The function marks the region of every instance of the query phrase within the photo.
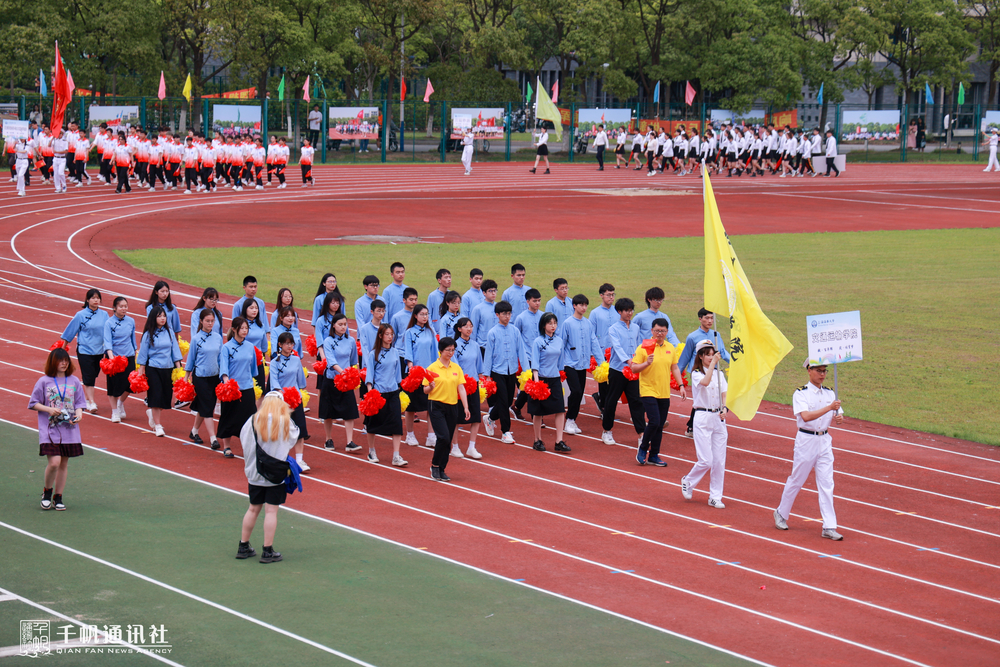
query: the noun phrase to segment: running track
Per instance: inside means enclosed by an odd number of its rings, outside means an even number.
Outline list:
[[[668,469],[635,466],[633,434],[622,409],[615,430],[620,446],[603,446],[594,406],[589,403],[578,421],[585,433],[567,438],[573,456],[533,452],[529,425],[515,422],[516,446],[479,434],[482,461],[456,460],[449,465],[452,485],[429,483],[429,449],[404,446],[405,470],[365,462],[364,453],[344,454],[339,430],[337,452],[307,447],[311,472],[308,493],[291,498],[290,506],[646,622],[769,664],[996,665],[1000,645],[1000,451],[982,445],[853,421],[834,432],[837,509],[844,542],[821,541],[815,493],[811,481],[799,496],[787,534],[774,530],[771,515],[790,467],[794,424],[789,408],[766,403],[752,423],[731,422],[724,511],[707,507],[707,479],[687,503],[680,497],[679,480],[694,461],[693,442],[680,436],[689,406],[675,400],[663,447]],[[114,258],[112,248],[148,247],[159,227],[171,225],[170,245],[236,238],[235,224],[283,222],[287,245],[371,232],[371,219],[384,220],[379,232],[417,237],[445,234],[448,241],[528,238],[583,238],[700,235],[702,215],[699,180],[559,164],[549,176],[527,174],[525,165],[483,165],[465,179],[456,165],[315,169],[317,188],[186,196],[160,192],[116,197],[109,187],[84,187],[61,196],[37,185],[17,199],[10,184],[0,188],[0,304],[0,361],[6,381],[0,396],[4,416],[32,427],[36,419],[24,406],[47,352],[81,302],[86,286],[129,297],[135,315],[155,280]],[[714,179],[722,213],[730,233],[752,233],[995,226],[1000,222],[1000,191],[995,177],[969,166],[852,166],[840,179]],[[99,379],[99,415],[86,419],[85,438],[111,451],[235,489],[246,489],[241,463],[185,441],[191,418],[185,411],[165,414],[166,439],[155,439],[146,427],[141,400],[132,399],[126,423],[112,426]],[[185,319],[201,288],[174,284],[174,299]],[[614,196],[588,191],[613,188],[663,190],[675,196]],[[489,209],[518,224],[486,224],[482,211]],[[267,245],[263,234],[250,234],[245,244]],[[321,441],[321,424],[312,419],[313,444]],[[219,544],[220,559],[232,548],[228,538]],[[648,224],[667,217],[665,230]]]

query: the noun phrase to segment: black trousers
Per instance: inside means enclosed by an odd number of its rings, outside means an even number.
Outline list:
[[[428,419],[437,439],[432,458],[431,465],[440,468],[443,472],[448,462],[452,442],[458,421],[458,410],[461,404],[450,404],[437,401],[428,401]]]
[[[243,167],[240,165],[234,165],[236,164],[230,166],[230,177],[237,187],[242,187],[242,173]]]
[[[148,181],[148,174],[149,162],[137,162],[136,167],[136,173],[140,184],[146,184]]]
[[[198,169],[195,167],[185,167],[185,189],[187,190],[196,189],[198,182]]]
[[[836,166],[834,157],[826,157],[826,161],[827,167],[826,174],[828,177],[832,169],[838,176],[840,172]]]
[[[200,175],[202,183],[206,190],[211,190],[215,189],[214,181],[212,180],[212,176],[213,168],[208,166],[200,168],[201,173]]]
[[[605,146],[601,145],[596,147],[596,155],[599,168],[603,170],[604,166],[604,158]]]
[[[586,370],[578,370],[567,366],[563,369],[566,375],[566,381],[570,391],[566,411],[566,419],[575,419],[578,415],[586,384]]]
[[[610,369],[609,374],[607,394],[604,398],[604,406],[602,424],[604,431],[610,431],[613,427],[618,403],[623,393],[626,397],[629,406],[630,414],[636,434],[641,434],[646,430],[645,413],[639,395],[639,380],[627,381],[621,371]]]
[[[106,159],[101,159],[100,164],[100,168],[99,172],[101,176],[105,181],[110,182],[112,174],[112,170],[111,161]]]
[[[496,393],[487,401],[491,408],[489,415],[490,419],[500,422],[502,434],[511,430],[511,418],[509,410],[512,403],[516,386],[516,374],[509,375],[492,372],[491,376],[497,386]]]
[[[116,193],[120,193],[124,185],[124,187],[126,192],[131,192],[131,187],[128,176],[129,168],[121,166],[116,166],[117,174],[117,182]]]
[[[648,452],[651,457],[658,456],[661,444],[663,427],[667,420],[670,403],[670,398],[662,399],[643,396],[641,402],[647,417],[647,423],[644,431],[640,450]]]

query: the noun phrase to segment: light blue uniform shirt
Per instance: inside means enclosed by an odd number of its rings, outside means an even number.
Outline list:
[[[620,321],[620,317],[617,311],[613,307],[606,307],[603,305],[598,306],[590,313],[589,318],[594,327],[594,331],[603,350],[610,346],[608,335],[608,331],[614,322]],[[597,357],[599,363],[603,357]]]
[[[376,359],[375,353],[365,354],[365,366],[367,370],[365,382],[371,383],[373,388],[381,393],[386,393],[398,390],[401,374],[399,356],[391,349],[382,349]]]
[[[236,381],[241,391],[252,389],[254,385],[254,377],[257,371],[257,363],[253,345],[246,339],[241,343],[234,337],[223,346],[219,359],[219,375]]]
[[[610,327],[609,332],[611,355],[609,362],[610,368],[621,372],[624,365],[632,359],[636,350],[643,339],[638,327],[632,322],[627,328],[623,320],[619,320]]]
[[[381,298],[386,305],[386,312],[385,319],[391,323],[393,316],[404,309],[404,301],[402,295],[403,291],[408,287],[404,284],[399,285],[392,283],[384,288]]]
[[[279,326],[278,319],[280,312],[280,308],[276,307],[270,316],[269,321],[270,329],[273,330]],[[295,321],[294,325],[297,329],[299,321],[299,317],[296,311],[295,316]]]
[[[456,313],[451,313],[450,311],[445,313],[445,315],[441,317],[437,324],[437,333],[440,338],[449,337],[456,338],[454,327],[456,323],[462,316],[460,312]]]
[[[473,324],[473,335],[480,347],[485,347],[487,335],[492,328],[497,325],[499,321],[495,310],[496,304],[484,301],[474,309],[471,319]]]
[[[558,331],[564,343],[564,350],[566,366],[578,370],[585,370],[589,368],[591,355],[599,361],[603,361],[603,350],[593,330],[593,326],[589,319],[584,318],[578,319],[571,317]]]
[[[697,344],[703,340],[711,340],[715,347],[716,351],[720,352],[722,359],[728,362],[730,359],[726,346],[724,345],[720,334],[715,330],[703,331],[700,327],[688,335],[678,363],[680,370],[687,370],[690,372],[693,366]]]
[[[566,365],[563,342],[558,335],[551,337],[544,335],[539,335],[532,344],[531,357],[531,369],[538,372],[539,378],[560,378],[560,373]]]
[[[323,292],[315,297],[314,300],[312,314],[310,322],[315,327],[322,314],[322,306],[325,300],[327,292]],[[345,304],[343,299],[339,299],[340,307],[339,312],[346,314],[345,309]]]
[[[528,310],[526,299],[524,295],[527,290],[532,289],[526,285],[519,286],[513,284],[505,290],[502,295],[501,300],[509,303],[512,307],[512,322],[523,312]]]
[[[485,298],[482,293],[481,289],[470,288],[462,297],[462,305],[460,311],[461,315],[471,319],[472,313],[477,306],[485,301]]]
[[[136,354],[137,350],[135,339],[136,326],[135,321],[132,317],[127,315],[122,319],[114,315],[107,319],[104,325],[104,352],[111,351],[116,355],[128,357]]]
[[[521,334],[525,349],[530,350],[535,339],[540,335],[539,330],[539,323],[544,311],[539,310],[532,314],[530,310],[526,310],[517,317],[516,321],[512,320],[513,325]]]
[[[176,338],[167,327],[156,328],[152,335],[144,333],[142,337],[136,359],[137,365],[148,366],[153,368],[164,369],[174,368],[175,363],[183,360]]]
[[[644,339],[651,338],[651,330],[652,322],[656,319],[661,318],[667,321],[668,325],[668,330],[666,338],[668,342],[675,346],[679,344],[679,340],[677,337],[669,317],[662,311],[653,312],[650,308],[633,317],[632,324],[639,327],[640,333],[640,342]]]
[[[511,325],[504,326],[499,324],[489,331],[485,350],[484,369],[485,373],[495,372],[508,375],[517,373],[519,363],[523,371],[529,367],[528,356],[519,331]]]
[[[401,310],[391,319],[391,325],[395,334],[393,345],[402,360],[405,358],[405,335],[410,319],[412,315],[412,311]]]
[[[422,327],[416,324],[405,332],[404,360],[425,368],[438,359],[436,338],[430,326]]]
[[[257,324],[253,321],[249,321],[248,332],[246,339],[247,341],[261,350],[262,354],[266,357],[267,353],[267,345],[268,345],[265,328]]]
[[[261,321],[266,334],[270,329],[269,319],[267,314],[265,301],[258,297],[254,297],[254,301],[257,303],[259,311],[258,315]],[[247,297],[243,296],[234,304],[232,318],[242,316],[242,312],[243,304],[247,301]]]
[[[306,388],[306,379],[300,358],[293,355],[287,357],[279,353],[271,363],[269,378],[272,391],[281,391],[288,386],[301,390]]]
[[[362,350],[362,357],[367,357],[374,348],[378,328],[370,321],[359,327],[358,332],[358,339],[361,344]]]
[[[157,304],[162,305],[167,315],[167,324],[176,336],[181,333],[181,325],[177,307],[169,308],[164,304]],[[145,310],[147,317],[152,309],[152,305],[147,305]]]
[[[365,293],[355,301],[354,307],[354,317],[357,329],[360,331],[361,326],[371,321],[372,317],[371,304],[375,301]]]
[[[438,329],[437,324],[441,317],[440,312],[440,308],[446,294],[439,288],[431,292],[427,298],[426,305],[430,314],[429,321],[431,325],[431,329],[436,332]]]
[[[459,337],[456,341],[456,347],[453,359],[462,369],[466,377],[472,377],[478,379],[479,375],[484,373],[484,366],[482,353],[477,343],[473,339],[465,340]]]
[[[211,377],[220,375],[220,358],[224,342],[222,336],[214,332],[208,332],[203,330],[195,334],[192,338],[185,367],[186,372],[191,372],[198,377]]]
[[[302,353],[301,333],[294,324],[290,329],[283,325],[279,325],[272,329],[272,358],[280,354],[280,347],[278,343],[278,337],[283,333],[290,333],[294,339],[294,349],[301,359],[303,352]],[[261,350],[265,352],[266,350]]]
[[[321,345],[323,340],[330,335],[330,332],[333,316],[328,314],[322,316],[314,323],[315,331],[314,335],[319,345]]]
[[[76,313],[62,334],[60,338],[68,343],[78,336],[78,353],[90,355],[103,355],[105,351],[104,342],[104,326],[109,318],[107,313],[99,308],[95,311],[87,307]]]
[[[574,312],[574,308],[572,304],[572,300],[568,298],[564,301],[560,301],[558,297],[554,297],[546,304],[545,311],[553,313],[558,317],[558,327],[561,331],[564,322],[573,316]]]
[[[346,333],[344,336],[327,336],[323,343],[323,350],[327,365],[325,377],[331,379],[335,378],[339,373],[334,370],[334,366],[338,365],[343,369],[358,364],[357,345],[356,339]]]
[[[189,330],[189,339],[192,341],[198,332],[198,328],[200,321],[200,314],[206,308],[197,308],[192,313]],[[215,308],[215,322],[213,326],[212,331],[218,334],[223,337],[223,325],[221,313]]]

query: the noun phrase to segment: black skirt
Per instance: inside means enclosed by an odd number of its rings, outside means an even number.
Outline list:
[[[359,417],[357,401],[354,391],[342,392],[337,389],[333,379],[325,378],[323,390],[320,395],[320,399],[318,415],[319,419],[336,419],[353,420]]]
[[[468,407],[471,419],[465,420],[463,414],[458,413],[458,424],[474,424],[481,423],[481,418],[480,395],[478,389],[467,397]]]
[[[378,413],[372,416],[365,417],[364,424],[369,434],[388,436],[397,435],[403,435],[400,396],[400,390],[391,392],[381,393],[386,402]]]
[[[240,399],[229,402],[222,402],[221,411],[217,432],[218,438],[238,437],[247,420],[257,412],[254,389],[250,389],[242,390]]]
[[[542,144],[537,147],[536,155],[540,156],[548,156],[549,152],[546,144]]]
[[[423,387],[419,386],[414,392],[405,392],[410,399],[406,409],[407,413],[423,412],[428,410],[428,401],[427,394],[423,391]]]
[[[84,386],[91,387],[95,386],[96,379],[100,372],[100,362],[104,355],[97,355],[83,354],[78,351],[77,355],[78,363],[81,373],[82,383]]]
[[[533,416],[540,416],[565,413],[565,405],[561,382],[559,377],[552,378],[538,378],[546,383],[550,389],[550,396],[543,401],[539,401],[529,397],[527,405],[528,413]]]
[[[107,377],[107,392],[110,397],[119,397],[131,391],[128,379],[129,374],[136,369],[135,360],[134,355],[127,358],[128,362],[125,371]]]
[[[147,406],[150,408],[169,409],[172,407],[172,369],[154,368],[147,366],[145,372],[149,386],[147,393]]]
[[[206,419],[211,419],[214,415],[214,411],[218,400],[215,391],[220,382],[219,376],[200,377],[194,374],[192,381],[195,391],[195,396],[191,406],[191,411]]]
[[[291,411],[291,420],[299,428],[299,438],[303,440],[309,437],[304,410],[301,404]]]

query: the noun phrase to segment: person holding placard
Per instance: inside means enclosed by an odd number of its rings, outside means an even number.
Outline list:
[[[809,382],[793,392],[793,412],[796,417],[798,428],[795,440],[792,471],[786,481],[779,506],[774,512],[775,528],[788,531],[787,520],[796,497],[813,469],[815,469],[816,484],[822,518],[822,537],[836,541],[842,540],[843,536],[837,532],[837,521],[833,503],[834,492],[832,439],[828,432],[832,421],[840,424],[844,421],[841,404],[834,391],[821,385],[827,374],[827,364],[811,366],[808,359],[802,364],[809,374]]]

